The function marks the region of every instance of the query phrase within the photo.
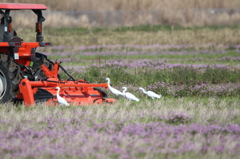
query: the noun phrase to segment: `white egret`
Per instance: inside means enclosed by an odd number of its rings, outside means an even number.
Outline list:
[[[151,91],[145,91],[145,89],[141,87],[140,86],[139,90],[142,90],[144,94],[145,94],[153,99],[156,98],[160,98],[163,96],[161,94],[157,94]]]
[[[130,100],[137,101],[138,103],[139,99],[132,94],[128,92],[127,91],[126,93],[127,89],[126,87],[122,87],[122,89],[124,89],[122,93],[124,97]]]
[[[115,95],[117,96],[122,95],[123,97],[123,93],[116,89],[112,87],[111,87],[110,83],[110,79],[108,78],[104,79],[108,81],[108,87],[111,92]]]
[[[57,98],[58,102],[60,105],[69,106],[69,104],[64,98],[59,95],[60,87],[55,87],[55,89],[59,89],[57,91]]]

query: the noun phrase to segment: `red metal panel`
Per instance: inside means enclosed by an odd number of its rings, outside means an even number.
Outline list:
[[[26,4],[22,3],[0,3],[0,9],[10,9],[14,10],[23,9],[39,9],[44,10],[48,8],[44,5],[42,4],[30,4],[24,3]]]
[[[17,96],[18,98],[23,99],[26,106],[27,107],[35,105],[34,96],[34,95],[37,91],[38,88],[44,89],[51,93],[54,97],[53,100],[50,101],[44,104],[55,106],[58,101],[56,95],[56,91],[55,87],[60,85],[61,89],[61,90],[59,94],[61,96],[68,102],[72,105],[92,105],[96,103],[101,104],[105,102],[109,103],[113,103],[116,102],[116,99],[108,98],[103,98],[100,92],[97,91],[93,89],[94,85],[96,87],[103,87],[107,88],[108,84],[107,83],[101,84],[97,84],[79,83],[76,81],[65,81],[63,82],[67,84],[62,84],[53,82],[43,81],[29,81],[28,79],[24,79],[20,82],[19,86],[20,92]],[[86,92],[84,92],[84,88],[88,88]]]

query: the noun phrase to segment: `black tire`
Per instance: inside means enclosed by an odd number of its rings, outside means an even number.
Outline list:
[[[13,95],[12,94],[11,80],[9,74],[9,72],[8,72],[6,67],[1,64],[0,65],[0,102],[3,103],[4,103],[12,99]]]
[[[14,62],[12,58],[11,59],[8,55],[2,54],[0,54],[0,103],[5,103],[9,101],[13,101],[15,98],[15,97],[19,92],[19,86],[18,86],[23,77],[21,74],[21,70],[18,64]]]

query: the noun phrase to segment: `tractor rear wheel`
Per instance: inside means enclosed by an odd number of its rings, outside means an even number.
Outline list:
[[[11,81],[9,75],[9,74],[6,67],[0,64],[0,100],[2,104],[2,102],[6,102],[11,99],[9,98],[12,96],[11,93]]]
[[[15,98],[15,97],[19,92],[19,86],[18,86],[23,77],[20,72],[21,72],[21,70],[18,64],[15,63],[12,58],[11,59],[8,55],[2,54],[0,54],[0,103],[4,103],[9,101],[13,101]]]

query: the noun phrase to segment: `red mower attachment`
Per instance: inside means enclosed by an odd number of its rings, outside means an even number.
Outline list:
[[[100,84],[91,84],[81,79],[76,81],[63,81],[58,79],[59,62],[55,62],[51,72],[45,65],[42,65],[42,69],[45,74],[47,78],[46,80],[34,81],[29,81],[27,78],[20,81],[19,88],[20,91],[16,98],[23,99],[24,103],[27,107],[32,106],[39,102],[45,102],[45,104],[54,106],[59,105],[59,101],[57,99],[57,92],[56,87],[60,87],[60,91],[59,95],[67,101],[71,105],[89,105],[107,103],[112,103],[117,100],[110,98],[106,98],[106,94],[95,87],[100,87],[108,89],[108,83]]]

